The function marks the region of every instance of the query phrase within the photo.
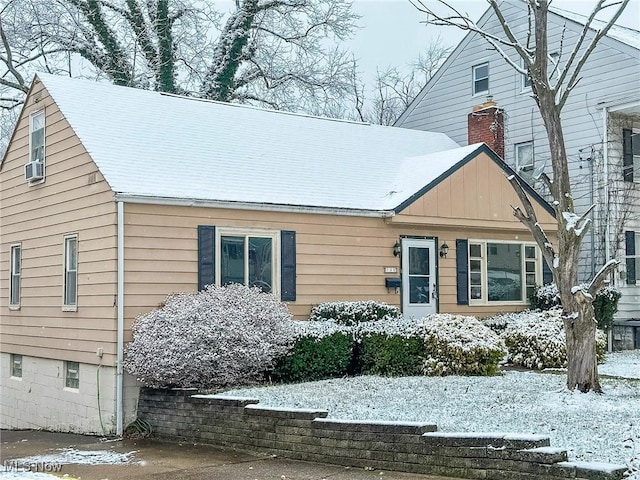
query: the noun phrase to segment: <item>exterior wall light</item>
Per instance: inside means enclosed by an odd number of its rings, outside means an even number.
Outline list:
[[[393,255],[396,257],[400,256],[402,251],[401,244],[397,241],[396,241],[393,247]]]
[[[442,258],[446,258],[446,257],[448,253],[449,247],[446,243],[444,241],[440,248],[439,255]]]

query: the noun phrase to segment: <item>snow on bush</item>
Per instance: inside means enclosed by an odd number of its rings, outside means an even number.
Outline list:
[[[445,314],[427,316],[423,323],[425,346],[427,355],[424,361],[424,374],[433,376],[454,375],[492,375],[497,372],[499,363],[506,353],[505,345],[501,339],[489,328],[484,325],[475,317]]]
[[[155,387],[173,386],[182,387],[215,388],[248,384],[262,379],[265,371],[271,368],[275,359],[288,351],[294,340],[290,313],[287,306],[270,294],[262,293],[260,289],[234,284],[222,287],[210,286],[201,292],[175,294],[168,297],[163,307],[137,317],[132,326],[133,340],[126,349],[125,368],[146,386]]]
[[[332,321],[292,321],[295,339],[295,343],[288,353],[277,360],[271,376],[275,380],[287,382],[313,381],[328,378],[341,377],[347,374],[347,371],[353,356],[354,341],[351,327],[339,324]]]
[[[467,375],[489,375],[496,374],[498,363],[506,353],[504,345],[497,335],[473,317],[444,314],[438,314],[419,319],[404,319],[392,322],[388,321],[361,324],[358,329],[363,369],[363,373],[374,373],[388,375],[448,375],[452,374]]]
[[[558,368],[566,366],[566,341],[563,321],[561,316],[562,312],[560,307],[544,311],[526,311],[514,314],[509,314],[502,316],[507,325],[501,335],[508,349],[508,363],[531,369]],[[606,335],[598,329],[597,342],[598,359],[603,359],[606,348]],[[499,322],[498,317],[493,317],[493,322]]]
[[[594,313],[599,329],[606,331],[612,329],[614,316],[617,311],[618,302],[621,296],[620,290],[613,286],[607,285],[598,292],[595,297],[593,303]],[[533,309],[548,310],[555,307],[560,306],[560,298],[557,286],[553,283],[537,287],[531,299],[531,304]],[[588,284],[583,284],[580,286],[586,288]]]
[[[328,302],[319,304],[312,309],[310,317],[311,321],[333,320],[339,324],[352,325],[363,322],[399,319],[401,315],[399,308],[382,302],[370,301],[358,301],[354,302]]]

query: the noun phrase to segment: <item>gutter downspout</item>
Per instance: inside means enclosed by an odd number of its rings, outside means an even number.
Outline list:
[[[123,434],[123,368],[124,346],[124,203],[118,200],[117,205],[117,355],[116,378],[116,433],[120,438]]]

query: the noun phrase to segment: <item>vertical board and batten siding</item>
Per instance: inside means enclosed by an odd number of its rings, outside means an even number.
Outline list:
[[[0,170],[1,233],[0,258],[0,274],[1,348],[1,352],[97,364],[96,348],[104,350],[103,365],[115,364],[116,346],[114,297],[116,293],[116,212],[111,191],[72,129],[42,85],[36,84],[20,118],[12,141]],[[45,183],[29,186],[24,177],[24,165],[29,159],[29,114],[45,108]],[[77,312],[63,311],[64,236],[76,233],[78,240],[78,285]],[[9,258],[10,244],[21,243],[22,262],[20,310],[9,309]]]
[[[505,159],[510,165],[515,166],[514,144],[529,141],[534,141],[536,166],[546,161],[550,172],[549,150],[545,129],[530,91],[522,91],[521,75],[516,72],[478,36],[470,34],[462,41],[411,108],[398,122],[398,126],[445,133],[462,145],[467,144],[467,128],[466,119],[473,107],[486,101],[485,95],[472,96],[472,66],[488,61],[490,93],[499,106],[505,110]],[[583,68],[580,82],[571,94],[563,110],[562,119],[570,171],[573,181],[573,192],[578,213],[585,211],[593,201],[591,184],[602,160],[602,110],[599,104],[604,101],[611,102],[638,99],[638,86],[640,82],[640,57],[637,50],[610,38],[604,38]],[[563,36],[565,45],[572,45],[572,41],[581,31],[580,25],[550,13],[548,35],[551,52],[558,47]],[[585,238],[580,266],[581,275],[586,278],[603,262],[596,252],[600,247],[594,232]],[[504,2],[502,6],[505,17],[517,36],[522,37],[527,27],[526,5]],[[497,21],[491,15],[483,27],[494,34],[502,33]],[[596,191],[602,191],[601,185],[595,184]],[[592,254],[592,245],[597,254]],[[570,52],[564,51],[565,58]]]

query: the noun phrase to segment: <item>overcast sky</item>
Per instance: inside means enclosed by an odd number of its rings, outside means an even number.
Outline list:
[[[421,23],[424,17],[408,0],[353,0],[354,10],[362,17],[359,22],[362,27],[348,44],[359,60],[360,69],[368,75],[373,75],[377,68],[383,69],[389,66],[403,66],[411,63],[431,40],[440,36],[444,43],[455,46],[465,34],[454,27],[438,27]],[[489,5],[483,0],[452,0],[451,4],[475,20],[479,19]],[[631,0],[618,23],[640,30],[640,0]],[[591,0],[554,0],[553,5],[559,8],[587,15],[596,2]],[[432,0],[428,0],[432,4],[436,2]]]

